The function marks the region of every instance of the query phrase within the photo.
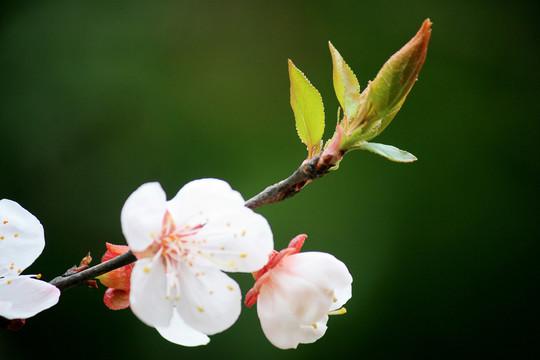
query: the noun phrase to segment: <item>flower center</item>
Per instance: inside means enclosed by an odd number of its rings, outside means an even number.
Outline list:
[[[168,300],[179,301],[180,289],[179,276],[181,263],[183,262],[191,266],[193,265],[193,259],[194,255],[188,243],[205,224],[199,224],[195,226],[189,226],[187,225],[183,228],[177,228],[172,217],[167,210],[163,220],[162,233],[158,240],[158,248],[156,252],[153,256],[152,261],[158,260],[160,257],[165,269],[166,279],[167,283],[166,298]]]

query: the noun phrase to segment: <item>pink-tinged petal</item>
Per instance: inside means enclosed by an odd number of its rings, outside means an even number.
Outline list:
[[[168,326],[172,317],[173,307],[173,301],[166,299],[166,289],[167,285],[166,278],[165,269],[160,257],[154,261],[147,259],[142,259],[137,261],[132,271],[129,302],[133,313],[142,321],[148,325],[154,327],[164,327]]]
[[[299,343],[311,343],[323,336],[327,328],[328,313],[331,309],[338,308],[351,297],[351,288],[352,278],[344,264],[329,254],[316,252],[301,253],[289,255],[285,254],[278,260],[278,255],[270,262],[275,265],[268,268],[266,272],[259,277],[253,291],[258,292],[257,309],[263,331],[272,344],[283,349],[296,348]]]
[[[2,199],[0,202],[0,269],[4,268],[2,276],[16,276],[34,262],[41,253],[45,245],[44,232],[42,225],[36,217],[15,202],[7,199]]]
[[[269,341],[275,346],[281,349],[287,349],[296,348],[301,341],[303,337],[301,325],[296,318],[295,314],[291,310],[289,306],[289,299],[283,297],[282,292],[271,286],[262,286],[257,303],[257,311],[263,332]],[[305,324],[307,327],[311,324]]]
[[[121,212],[121,223],[123,233],[129,245],[133,251],[143,251],[149,247],[161,234],[162,223],[165,213],[166,199],[166,195],[158,182],[144,184],[129,196],[124,205]]]
[[[352,277],[345,264],[330,254],[321,252],[306,252],[287,257],[283,260],[282,266],[289,270],[297,276],[302,278],[314,284],[318,287],[333,291],[337,289],[347,288],[352,282]]]
[[[330,254],[319,252],[305,252],[284,258],[282,263],[280,269],[286,269],[287,273],[294,276],[296,278],[311,284],[318,289],[323,297],[320,301],[331,299],[331,301],[325,312],[338,309],[344,305],[352,296],[352,278],[345,264]],[[293,290],[289,284],[288,289],[295,296],[301,296],[297,294],[302,288],[295,287]],[[322,306],[321,302],[313,302],[309,307],[316,311],[313,307],[318,304]],[[320,307],[318,311],[323,310]],[[314,294],[310,296],[318,296]]]
[[[0,316],[9,319],[23,319],[31,317],[42,311],[51,307],[57,303],[60,295],[60,290],[54,286],[46,282],[35,279],[28,276],[21,276],[13,278],[4,278],[0,279]]]
[[[109,272],[97,277],[104,286],[124,291],[129,295],[131,273],[133,268],[134,264],[129,264]],[[106,243],[107,251],[103,256],[101,262],[104,262],[112,259],[128,251],[130,247],[123,245],[117,245]],[[128,303],[129,306],[129,300]]]
[[[106,289],[104,296],[104,304],[112,310],[121,310],[126,308],[130,306],[129,299],[129,290],[127,291],[117,289],[113,288]]]
[[[195,346],[205,345],[211,340],[205,334],[190,327],[184,322],[176,311],[174,310],[170,325],[167,327],[158,327],[156,328],[162,337],[171,342],[179,345],[192,347]]]
[[[321,319],[328,311],[332,305],[333,297],[333,290],[318,286],[309,280],[295,274],[293,269],[285,266],[272,269],[269,275],[268,280],[262,285],[258,302],[261,302],[261,295],[268,287],[272,287],[272,295],[278,299],[281,306],[286,307],[290,310],[294,319],[301,324],[310,324],[315,323]]]
[[[177,226],[194,226],[205,223],[210,219],[219,215],[228,213],[244,206],[244,201],[240,193],[232,189],[227,182],[216,179],[200,179],[188,183],[182,187],[175,197],[167,203],[167,208],[171,214]]]
[[[130,250],[129,246],[125,245],[117,245],[106,242],[106,246],[107,250],[103,256],[100,262],[104,262],[114,258]]]
[[[176,308],[179,313],[181,318],[191,327],[199,331],[209,335],[221,332],[230,327],[237,319],[241,310],[241,293],[238,285],[235,281],[215,267],[192,267],[185,263],[181,263],[179,272],[180,276],[180,299],[176,304]]]
[[[268,261],[269,256],[273,250],[273,236],[269,225],[265,218],[244,206],[233,212],[211,219],[197,234],[197,242],[194,246],[216,260],[215,265],[222,270],[232,272],[253,272],[262,268]]]

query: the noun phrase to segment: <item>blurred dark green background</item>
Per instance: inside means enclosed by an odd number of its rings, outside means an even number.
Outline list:
[[[377,141],[409,150],[420,159],[412,165],[397,164],[365,152],[348,153],[339,170],[311,184],[295,198],[258,210],[271,222],[277,249],[301,232],[309,235],[304,249],[330,252],[347,264],[354,278],[352,299],[347,305],[348,315],[330,318],[327,334],[316,343],[288,351],[276,350],[264,337],[254,309],[244,309],[239,321],[204,347],[184,348],[164,341],[155,330],[141,323],[129,310],[112,312],[102,304],[103,286],[98,290],[81,287],[66,291],[57,306],[32,318],[20,332],[0,331],[0,359],[147,359],[151,358],[206,359],[347,359],[534,358],[539,352],[540,333],[538,263],[539,256],[538,167],[539,30],[537,8],[530,1],[395,1],[10,1],[1,4],[0,59],[0,197],[16,200],[40,219],[45,228],[47,245],[43,254],[27,273],[41,272],[48,281],[76,263],[90,250],[97,262],[105,251],[104,241],[123,244],[119,215],[125,199],[143,182],[160,181],[170,197],[187,181],[204,177],[223,178],[247,198],[290,174],[305,158],[305,150],[296,135],[289,97],[287,58],[291,58],[321,92],[326,109],[328,138],[333,131],[338,103],[333,92],[328,41],[332,42],[355,71],[363,89],[389,56],[409,40],[428,16],[434,23],[427,61],[401,112]],[[244,293],[251,285],[249,274],[237,274]]]

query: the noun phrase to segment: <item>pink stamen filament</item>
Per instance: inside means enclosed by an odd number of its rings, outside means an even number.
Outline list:
[[[160,258],[164,265],[166,274],[167,283],[166,298],[176,301],[180,295],[180,285],[179,281],[180,263],[182,261],[189,264],[192,263],[190,259],[193,255],[188,242],[193,238],[205,224],[199,224],[195,226],[177,230],[177,229],[170,213],[167,211],[163,220],[162,234],[158,241],[159,249],[152,258],[152,262]]]

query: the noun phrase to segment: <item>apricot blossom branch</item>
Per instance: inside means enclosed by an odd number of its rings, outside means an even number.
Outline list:
[[[291,197],[298,193],[306,185],[314,179],[324,176],[329,170],[331,166],[326,163],[321,161],[319,157],[315,157],[310,160],[305,162],[289,177],[275,184],[268,187],[264,190],[247,201],[244,205],[252,210],[267,204],[276,203]],[[62,291],[84,283],[108,272],[137,261],[136,257],[130,250],[114,258],[79,272],[75,273],[68,272],[53,279],[50,283]]]
[[[431,21],[426,19],[414,37],[385,63],[373,81],[361,93],[358,80],[349,66],[332,44],[329,44],[332,57],[334,88],[343,113],[343,119],[337,124],[334,136],[323,145],[322,137],[324,133],[324,108],[320,94],[299,69],[289,59],[289,74],[291,85],[291,104],[295,117],[297,132],[302,142],[308,147],[308,157],[291,176],[269,187],[244,203],[247,208],[254,209],[267,204],[277,203],[293,196],[302,190],[308,183],[317,178],[322,177],[332,169],[337,168],[345,153],[357,149],[370,151],[393,161],[407,163],[417,160],[415,156],[394,146],[369,142],[386,128],[400,109],[415,82],[424,63],[431,34]],[[52,280],[51,283],[63,291],[138,260],[130,250],[120,256],[83,271],[73,274],[69,272]]]

